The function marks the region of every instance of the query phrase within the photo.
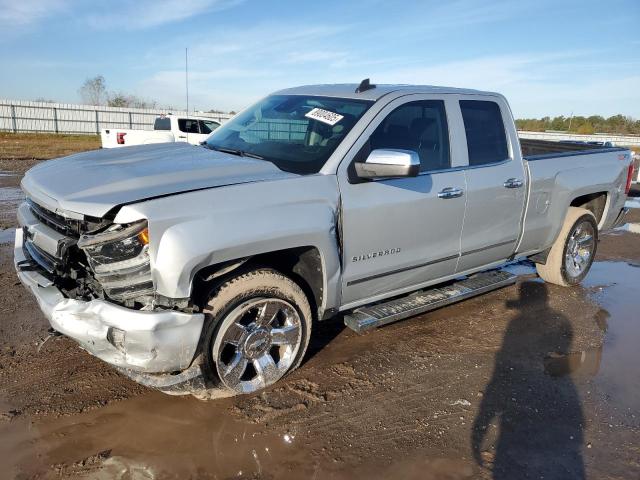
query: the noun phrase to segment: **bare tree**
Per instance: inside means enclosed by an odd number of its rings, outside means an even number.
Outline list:
[[[145,108],[157,108],[157,101],[149,101],[136,96],[136,95],[127,94],[122,92],[112,92],[108,94],[107,105],[111,107],[122,107]]]
[[[107,100],[106,82],[104,77],[101,75],[94,76],[96,77],[86,79],[79,91],[80,96],[81,96],[83,103],[91,105],[103,105]]]

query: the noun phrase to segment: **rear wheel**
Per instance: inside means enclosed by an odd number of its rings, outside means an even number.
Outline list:
[[[596,219],[592,212],[582,208],[570,207],[559,235],[552,247],[545,264],[536,264],[538,275],[547,282],[563,286],[575,285],[581,282],[591,268],[597,249],[598,230]]]
[[[299,365],[308,345],[312,321],[310,305],[302,289],[289,278],[273,270],[261,269],[243,274],[229,280],[219,287],[210,298],[205,309],[208,319],[208,328],[205,334],[205,371],[213,381],[236,393],[251,393],[262,389],[276,382]]]

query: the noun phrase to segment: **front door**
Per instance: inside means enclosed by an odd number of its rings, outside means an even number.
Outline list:
[[[177,136],[176,141],[181,142],[187,142],[194,145],[198,145],[207,138],[210,134],[202,134],[199,125],[199,121],[195,119],[182,119],[178,119],[178,127],[179,131]]]
[[[343,308],[348,308],[394,294],[402,293],[420,284],[454,273],[459,256],[461,232],[465,209],[465,171],[452,169],[447,115],[444,101],[421,95],[397,100],[390,103],[364,133],[364,144],[358,155],[377,149],[400,149],[417,151],[421,161],[421,173],[418,177],[367,181],[349,180],[346,175],[339,175],[342,204],[343,268]]]

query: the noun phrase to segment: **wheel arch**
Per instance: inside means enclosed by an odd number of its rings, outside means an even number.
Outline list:
[[[263,253],[210,265],[202,268],[194,276],[192,288],[192,301],[199,306],[205,303],[210,290],[238,273],[261,268],[271,268],[290,278],[300,286],[310,302],[315,319],[321,319],[325,318],[326,301],[327,271],[320,250],[314,246],[302,246]]]
[[[605,212],[608,206],[608,192],[604,191],[597,192],[581,195],[576,197],[570,202],[569,207],[579,207],[591,211],[595,217],[599,228],[600,228],[602,221],[605,217]]]

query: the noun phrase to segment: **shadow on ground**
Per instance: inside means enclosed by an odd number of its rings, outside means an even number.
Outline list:
[[[544,376],[543,358],[563,358],[570,350],[574,332],[569,320],[549,306],[547,285],[537,282],[523,282],[520,286],[518,299],[508,301],[507,306],[520,311],[508,324],[500,350],[496,355],[494,371],[484,393],[472,432],[472,446],[476,462],[492,470],[494,479],[542,478],[547,479],[585,479],[582,451],[584,418],[578,393],[571,376]],[[494,451],[482,449],[483,441],[493,426],[497,437],[494,444]],[[542,380],[548,388],[537,388]]]

